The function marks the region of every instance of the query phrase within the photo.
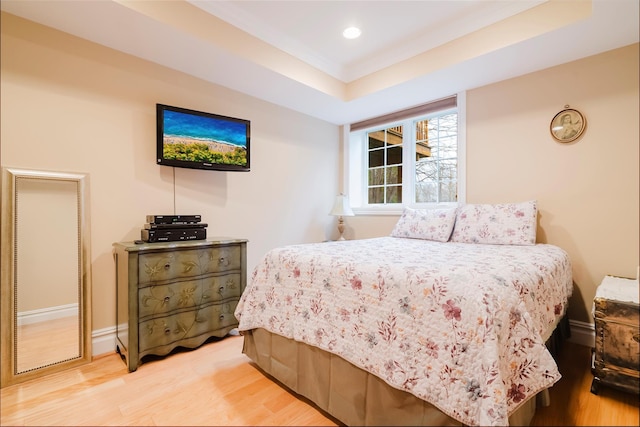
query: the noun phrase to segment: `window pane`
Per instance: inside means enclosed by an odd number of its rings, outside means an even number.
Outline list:
[[[368,200],[370,204],[379,204],[384,203],[384,187],[376,187],[372,188],[368,188]]]
[[[442,136],[439,140],[439,146],[443,148],[444,149],[457,150],[457,138],[454,134],[453,136]]]
[[[386,203],[401,203],[402,201],[402,187],[400,186],[388,186],[387,189],[387,198]]]
[[[438,145],[435,145],[435,146],[431,148],[431,157],[433,161],[436,161],[439,157],[440,159],[442,151],[441,149]]]
[[[440,189],[439,202],[454,202],[457,200],[456,191],[457,185],[456,187],[456,182],[444,182],[440,183]]]
[[[437,156],[441,159],[455,159],[457,156],[457,150],[453,149],[449,149],[443,148],[439,151],[439,156]]]
[[[433,160],[427,160],[425,161],[421,161],[416,163],[416,182],[431,181],[437,181],[437,163]]]
[[[421,120],[416,123],[416,141],[419,142],[423,142],[427,143],[428,141],[428,120]],[[424,144],[427,145],[429,144]]]
[[[439,117],[440,123],[441,121],[440,126],[445,129],[454,133],[457,133],[457,113],[450,113]]]
[[[383,168],[377,168],[375,169],[370,169],[369,172],[368,186],[380,185],[384,185],[384,176],[385,169]]]
[[[384,147],[384,143],[385,139],[384,131],[375,131],[377,132],[372,132],[368,134],[369,138],[369,150],[377,148],[381,148]]]
[[[402,182],[402,166],[394,166],[386,169],[387,173],[387,184],[401,184]]]
[[[439,178],[442,180],[455,180],[457,177],[457,159],[448,159],[440,161],[440,171]]]
[[[431,157],[432,153],[432,149],[425,143],[417,143],[416,146],[416,160],[419,160],[423,158],[430,157]]]
[[[390,147],[387,151],[387,164],[390,165],[401,164],[402,162],[402,146],[392,146],[394,147]]]
[[[435,182],[424,182],[420,183],[416,183],[416,203],[430,203],[437,202],[437,188]]]
[[[374,151],[370,151],[369,154],[369,168],[379,167],[384,165],[384,150],[376,150]]]

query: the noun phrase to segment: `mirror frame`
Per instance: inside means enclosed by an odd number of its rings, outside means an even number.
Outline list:
[[[89,198],[88,185],[88,175],[81,173],[68,173],[22,169],[3,167],[2,171],[1,242],[1,258],[2,264],[0,294],[0,355],[1,359],[0,374],[0,387],[4,387],[92,362],[91,296],[90,229],[88,207]],[[17,181],[21,178],[60,181],[71,181],[77,183],[78,243],[79,247],[78,280],[80,328],[79,335],[80,356],[18,373],[16,358],[17,344],[16,340],[17,310],[16,292],[17,282],[16,278],[17,254],[16,230],[17,226],[16,209],[17,194],[16,189]]]

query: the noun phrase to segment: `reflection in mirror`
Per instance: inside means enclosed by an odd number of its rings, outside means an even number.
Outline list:
[[[78,183],[73,181],[35,179],[28,177],[17,177],[16,182],[16,194],[15,201],[16,223],[15,245],[17,254],[16,277],[17,324],[16,333],[16,364],[18,373],[77,357],[81,355],[80,338],[79,286],[81,278],[78,269],[80,250],[77,237],[78,221]],[[55,251],[48,245],[43,242],[55,242]],[[43,223],[54,225],[47,227],[33,225]],[[42,206],[47,206],[46,213],[42,211]],[[50,339],[57,344],[52,346]]]
[[[83,174],[73,174],[12,169],[4,168],[3,172],[2,241],[2,264],[11,267],[2,271],[2,387],[90,361],[91,357],[89,241],[88,220],[86,212],[87,176]]]

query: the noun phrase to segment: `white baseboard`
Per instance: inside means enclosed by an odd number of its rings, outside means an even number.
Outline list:
[[[109,353],[115,353],[116,349],[116,326],[110,327],[92,331],[92,355],[93,357]]]
[[[594,347],[595,343],[595,329],[594,324],[570,319],[569,321],[571,336],[568,340],[570,342],[589,347]]]
[[[49,321],[52,320],[77,315],[78,311],[78,306],[77,302],[72,304],[69,304],[52,307],[46,307],[46,308],[20,312],[17,313],[17,325],[19,326]]]

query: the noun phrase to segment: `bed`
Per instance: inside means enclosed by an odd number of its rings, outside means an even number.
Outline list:
[[[263,371],[347,425],[528,425],[535,410],[536,395],[552,386],[560,377],[555,361],[545,345],[563,315],[572,289],[571,263],[566,252],[557,246],[535,243],[536,204],[532,202],[503,205],[467,205],[455,209],[425,210],[406,209],[390,236],[359,240],[293,245],[270,250],[256,267],[235,312],[244,341],[244,351]]]

